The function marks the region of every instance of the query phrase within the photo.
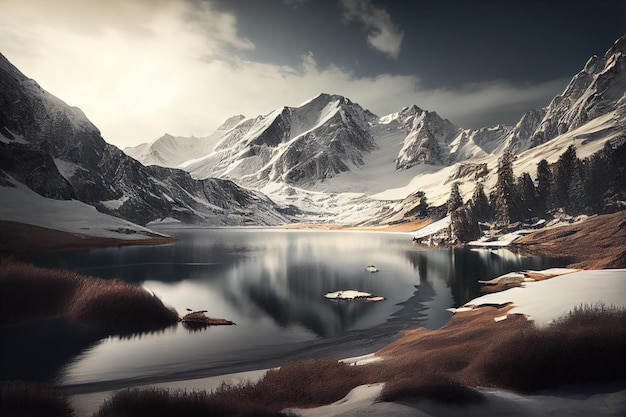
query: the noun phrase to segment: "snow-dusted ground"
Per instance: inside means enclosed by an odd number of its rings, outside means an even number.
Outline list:
[[[461,407],[443,404],[427,400],[397,402],[375,402],[374,399],[380,395],[384,384],[373,384],[356,387],[344,398],[330,405],[309,409],[289,410],[295,415],[305,417],[330,417],[334,416],[349,417],[379,416],[396,417],[531,417],[555,416],[580,417],[594,416],[611,417],[622,417],[626,408],[626,387],[615,386],[613,392],[595,393],[591,391],[553,392],[540,395],[529,396],[491,389],[477,389],[487,398],[484,404]]]
[[[446,228],[450,225],[450,216],[443,217],[444,218],[430,224],[418,230],[414,233],[412,233],[413,237],[420,238],[435,234],[441,231]]]
[[[508,314],[524,314],[538,326],[545,326],[555,319],[565,315],[577,306],[586,305],[592,306],[601,303],[610,306],[626,309],[626,269],[618,269],[614,270],[589,270],[566,274],[542,281],[524,283],[522,287],[511,288],[505,291],[484,295],[466,303],[464,307],[492,304],[504,304],[512,301],[514,307]]]
[[[345,417],[368,416],[388,416],[392,417],[417,416],[509,416],[530,417],[550,415],[563,416],[608,416],[621,417],[626,415],[626,386],[605,387],[604,392],[594,392],[588,387],[584,390],[571,388],[567,390],[530,396],[492,389],[478,389],[488,399],[484,404],[465,407],[450,406],[426,400],[398,403],[377,403],[376,399],[380,394],[384,384],[374,384],[355,388],[344,398],[330,405],[311,409],[291,410],[294,415],[306,417],[339,416]],[[515,306],[508,314],[526,314],[540,327],[564,315],[578,306],[600,303],[626,309],[626,269],[614,270],[583,271],[559,276],[543,281],[525,283],[522,287],[479,297],[468,302],[465,306],[478,306],[482,304],[501,304],[512,302]]]
[[[2,196],[0,200],[0,220],[19,222],[53,229],[71,233],[85,234],[91,236],[135,240],[148,238],[152,235],[163,235],[149,229],[119,218],[111,216],[98,212],[95,207],[76,200],[63,201],[45,198],[19,183],[15,183],[17,187],[0,187]]]

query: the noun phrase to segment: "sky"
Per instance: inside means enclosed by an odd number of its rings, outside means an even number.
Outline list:
[[[500,123],[515,124],[526,111],[547,105],[583,67],[589,56],[602,55],[626,30],[626,0],[569,1],[435,0],[392,1],[364,0],[0,0],[0,50],[21,72],[70,105],[79,107],[100,130],[105,140],[121,148],[155,140],[164,134],[201,137],[209,134],[231,115],[242,114],[249,118],[264,115],[281,106],[297,106],[323,92],[343,95],[381,117],[413,104],[438,114],[463,128],[475,128]]]

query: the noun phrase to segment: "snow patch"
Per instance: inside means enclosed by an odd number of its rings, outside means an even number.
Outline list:
[[[2,127],[0,130],[0,142],[7,144],[15,143],[26,144],[29,142],[24,139],[23,135],[16,134],[6,127]]]
[[[450,216],[443,217],[444,218],[430,224],[418,230],[413,234],[414,238],[422,238],[431,235],[433,235],[449,227],[450,223]]]
[[[65,179],[70,180],[78,170],[88,171],[86,169],[72,162],[66,161],[59,158],[54,158],[54,162],[59,172]]]
[[[569,273],[540,281],[523,283],[521,287],[512,288],[505,291],[484,295],[466,303],[464,307],[487,305],[503,305],[511,302],[514,306],[507,314],[524,314],[538,326],[545,326],[557,319],[566,315],[575,308],[585,304],[591,306],[601,303],[619,308],[626,309],[626,269],[615,269],[613,270],[592,270]]]
[[[0,200],[0,220],[13,221],[62,231],[99,237],[117,238],[127,240],[146,239],[156,235],[165,236],[149,229],[119,218],[100,213],[92,206],[76,200],[65,201],[45,198],[17,182],[15,188],[5,187],[0,187],[2,196]]]

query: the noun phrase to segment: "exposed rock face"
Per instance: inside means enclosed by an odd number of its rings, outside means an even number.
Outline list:
[[[231,118],[210,137],[216,143],[212,150],[200,149],[208,139],[197,140],[195,148],[190,152],[188,144],[191,138],[177,138],[177,155],[184,155],[190,160],[181,164],[179,156],[173,156],[162,162],[162,166],[179,166],[199,178],[213,177],[230,178],[246,186],[260,187],[271,181],[306,187],[350,170],[366,169],[365,156],[378,148],[381,134],[395,133],[401,143],[395,162],[395,169],[402,170],[421,164],[444,165],[489,154],[501,143],[511,129],[505,126],[497,126],[475,130],[464,130],[437,115],[414,106],[408,107],[395,114],[379,118],[343,96],[322,94],[299,107],[283,107],[267,115],[253,119]],[[152,143],[124,150],[145,163],[151,163],[156,159],[151,155],[167,153],[161,143],[164,137]]]
[[[509,138],[509,144],[510,150],[514,153],[519,153],[531,148],[531,143],[530,139],[533,135],[543,120],[547,112],[546,108],[538,109],[532,110],[524,114],[513,130]]]
[[[449,147],[453,140],[461,133],[462,129],[454,125],[446,119],[442,119],[437,113],[433,112],[425,111],[415,106],[413,106],[408,109],[409,114],[413,113],[412,122],[410,130],[404,141],[404,145],[396,161],[396,169],[403,169],[409,168],[417,164],[428,164],[447,165],[451,160]]]
[[[374,121],[376,117],[344,97],[334,95],[322,94],[297,108],[283,107],[267,115],[241,121],[229,130],[218,130],[213,136],[221,136],[213,151],[181,166],[199,178],[211,176],[236,179],[244,185],[259,186],[270,181],[277,181],[291,184],[304,185],[330,178],[355,166],[363,165],[363,155],[376,146],[368,130],[368,124]]]
[[[363,164],[363,154],[376,147],[367,129],[367,123],[375,119],[375,116],[343,97],[323,94],[299,108],[288,108],[281,114],[279,128],[281,143],[289,142],[285,150],[271,158],[272,164],[260,172],[261,180],[265,177],[273,181],[281,181],[291,184],[305,184],[332,177],[349,169],[349,165],[358,166]]]
[[[614,117],[618,120],[624,121],[626,114],[626,76],[624,69],[626,58],[626,35],[619,38],[603,57],[592,56],[587,62],[582,71],[575,75],[562,94],[556,96],[546,108],[533,111],[526,114],[518,124],[515,129],[518,134],[512,138],[511,147],[520,151],[537,146],[565,133],[572,131],[592,120],[615,111]],[[614,123],[616,129],[624,129],[624,123]]]
[[[99,211],[126,219],[139,224],[167,218],[188,222],[199,222],[223,225],[256,224],[278,224],[288,220],[279,207],[263,195],[240,188],[230,181],[216,179],[196,180],[184,171],[158,167],[146,167],[103,140],[98,130],[79,109],[71,107],[45,91],[35,82],[24,76],[1,55],[0,58],[0,170],[3,186],[12,186],[18,181],[45,197],[55,199],[76,199],[95,206]]]

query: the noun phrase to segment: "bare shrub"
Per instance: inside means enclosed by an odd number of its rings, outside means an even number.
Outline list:
[[[47,385],[20,381],[6,381],[0,383],[0,415],[4,416],[19,417],[73,417],[75,414],[65,393],[57,389]]]
[[[626,359],[624,355],[626,348],[626,315],[624,311],[582,306],[548,327],[540,329],[534,328],[526,330],[503,340],[494,345],[477,360],[483,376],[491,385],[523,392],[535,392],[542,389],[559,387],[564,385],[609,382],[626,379]]]
[[[176,312],[166,308],[160,300],[140,287],[117,280],[106,280],[79,274],[69,271],[42,268],[9,259],[3,259],[0,271],[0,299],[2,307],[0,311],[0,324],[13,324],[30,320],[64,315],[86,324],[97,325],[113,332],[152,330],[165,327],[178,321]]]
[[[254,387],[253,394],[258,400],[263,399],[279,404],[283,407],[297,406],[302,407],[311,407],[331,403],[344,397],[351,390],[357,386],[368,382],[363,368],[348,365],[333,359],[318,359],[293,362],[285,365],[278,369],[268,371],[264,378]]]
[[[280,410],[275,406],[269,407],[259,403],[254,403],[245,397],[238,394],[242,391],[241,387],[230,386],[221,390],[216,394],[209,394],[203,391],[176,391],[157,389],[137,389],[120,391],[112,398],[106,401],[93,417],[134,417],[138,416],[167,417],[173,416],[182,417],[195,417],[204,415],[216,417],[242,416],[252,416],[265,417],[276,416]]]
[[[76,294],[69,307],[69,316],[83,323],[93,324],[103,327],[124,330],[145,329],[145,330],[158,328],[177,320],[177,314],[164,306],[160,299],[147,292],[142,288],[117,280],[110,281],[95,279],[82,282],[80,290]]]
[[[440,375],[427,373],[415,375],[411,378],[396,379],[387,383],[379,399],[381,401],[389,402],[412,398],[421,398],[452,405],[461,406],[472,404],[478,404],[485,401],[484,395],[477,391],[458,382],[450,379],[444,375]]]
[[[42,317],[49,317],[63,314],[73,295],[81,283],[76,273],[52,269],[47,270],[5,258],[0,261],[0,324],[12,324]]]

